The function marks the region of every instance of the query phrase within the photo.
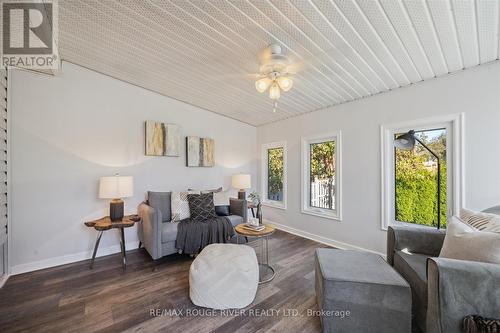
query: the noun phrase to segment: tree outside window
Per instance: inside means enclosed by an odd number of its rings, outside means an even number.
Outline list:
[[[267,199],[274,201],[283,201],[283,187],[284,165],[284,150],[281,146],[281,148],[273,148],[267,150],[268,164],[268,180]]]
[[[336,169],[335,160],[335,141],[324,141],[326,142],[313,143],[309,144],[310,161],[309,176],[310,201],[309,204],[312,207],[323,208],[331,210],[335,210],[335,175]]]
[[[430,226],[437,226],[437,164],[432,155],[417,143],[412,151],[406,151],[395,149],[395,217],[397,221],[412,223]],[[440,157],[441,167],[441,226],[446,228],[447,196],[446,133],[446,128],[416,131],[415,135],[434,152]],[[396,134],[395,137],[399,136],[401,134]]]

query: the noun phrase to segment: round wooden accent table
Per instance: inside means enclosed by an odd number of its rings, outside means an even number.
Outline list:
[[[239,235],[247,237],[256,237],[261,239],[261,251],[259,263],[259,284],[267,283],[274,279],[276,273],[274,268],[269,265],[269,252],[268,241],[269,237],[275,232],[275,227],[271,225],[265,225],[265,229],[260,231],[256,231],[245,228],[245,224],[240,224],[235,227],[235,232]],[[237,237],[237,241],[239,244],[239,237]]]

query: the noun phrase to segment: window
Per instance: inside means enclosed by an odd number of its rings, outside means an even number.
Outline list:
[[[445,228],[447,218],[453,214],[457,214],[462,206],[463,169],[461,164],[463,147],[462,131],[463,115],[460,114],[421,120],[382,127],[382,227],[386,230],[388,225],[402,223],[432,227],[436,227],[438,220],[438,157],[440,170],[439,195],[440,209],[439,213],[440,227]],[[411,130],[414,130],[415,144],[409,151],[394,147],[395,139]]]
[[[303,163],[302,182],[302,212],[308,214],[339,220],[341,219],[340,210],[340,133],[306,138],[302,138],[302,159]]]
[[[395,178],[394,182],[395,220],[397,221],[437,227],[437,214],[438,206],[437,202],[438,178],[438,160],[418,142],[413,150],[407,151],[395,148]],[[437,128],[415,131],[415,136],[426,146],[439,157],[440,177],[440,201],[441,227],[446,228],[447,185],[446,162],[447,142],[447,128]],[[403,133],[396,133],[396,138]]]
[[[286,142],[276,142],[275,143],[265,144],[262,147],[262,204],[278,208],[286,209]]]

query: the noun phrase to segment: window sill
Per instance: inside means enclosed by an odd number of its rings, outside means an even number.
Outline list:
[[[274,208],[285,210],[287,209],[286,205],[285,203],[271,202],[267,201],[263,201],[262,204],[264,206]]]
[[[333,220],[340,222],[342,221],[342,218],[335,212],[332,213],[328,212],[323,212],[319,210],[302,209],[301,212],[304,214],[320,217],[328,219]]]
[[[437,227],[419,224],[406,222],[394,221],[390,223],[389,226],[402,226],[410,228],[421,229],[436,229],[437,231]],[[442,228],[440,229],[444,229],[446,228]]]

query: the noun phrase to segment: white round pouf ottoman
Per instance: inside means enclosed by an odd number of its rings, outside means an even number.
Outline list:
[[[211,244],[204,248],[191,264],[189,276],[190,292],[190,298],[195,305],[208,308],[219,309],[237,309],[246,307],[254,300],[258,285],[259,274],[259,270],[257,258],[254,249],[246,245],[226,244]]]

